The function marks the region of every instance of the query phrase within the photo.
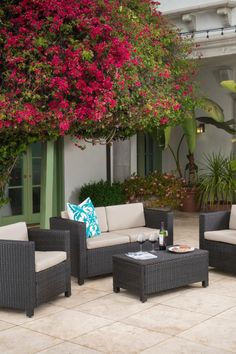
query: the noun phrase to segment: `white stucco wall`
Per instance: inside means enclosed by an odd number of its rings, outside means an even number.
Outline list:
[[[103,145],[94,145],[80,141],[81,145],[85,145],[87,149],[82,150],[75,146],[68,136],[65,138],[64,157],[64,165],[65,187],[65,202],[78,202],[78,195],[80,187],[85,183],[87,183],[102,180],[100,179],[106,180],[106,147]]]
[[[128,139],[121,141],[115,142],[112,146],[112,180],[117,181],[123,181],[127,178],[132,174],[137,172],[137,136],[135,135]]]

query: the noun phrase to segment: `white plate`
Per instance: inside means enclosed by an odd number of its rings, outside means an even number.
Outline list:
[[[193,247],[187,246],[183,246],[179,245],[177,246],[173,246],[168,248],[169,251],[171,252],[180,254],[181,253],[186,253],[194,251],[196,249]]]

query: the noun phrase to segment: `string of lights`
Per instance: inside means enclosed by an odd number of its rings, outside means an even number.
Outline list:
[[[231,33],[236,33],[236,26],[230,26],[226,27],[222,27],[214,28],[209,29],[183,32],[180,33],[181,36],[185,37],[189,37],[193,39],[196,37],[206,37],[208,40],[210,37],[210,35],[214,35],[219,34],[223,36],[224,34]]]

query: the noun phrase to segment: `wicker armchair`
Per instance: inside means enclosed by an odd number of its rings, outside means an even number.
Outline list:
[[[13,236],[13,241],[8,238],[0,239],[0,307],[14,308],[24,310],[29,318],[34,315],[34,308],[41,304],[50,300],[59,294],[64,292],[68,298],[71,294],[70,270],[69,231],[42,230],[36,229],[28,229],[28,241],[18,240]],[[65,260],[56,262],[55,257],[60,257],[64,256]],[[46,256],[49,267],[45,269],[45,260],[42,259]],[[54,262],[51,267],[50,264],[52,254],[54,258]],[[62,252],[35,252],[37,251],[64,251]],[[37,271],[37,264],[41,267],[42,271]],[[36,258],[39,257],[37,263]]]
[[[200,248],[204,249],[209,251],[209,265],[218,268],[219,270],[226,271],[236,273],[236,261],[235,263],[236,255],[236,230],[231,226],[233,219],[230,211],[217,211],[219,212],[204,213],[200,214],[199,225],[199,236]]]

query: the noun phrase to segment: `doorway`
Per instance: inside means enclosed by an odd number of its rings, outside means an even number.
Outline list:
[[[8,185],[6,188],[6,197],[8,198],[9,202],[0,209],[1,224],[4,225],[20,221],[26,221],[27,224],[40,223],[40,198],[41,192],[42,170],[41,168],[42,164],[42,143],[36,142],[28,147],[27,152],[18,159],[17,162],[12,171],[10,180]]]

